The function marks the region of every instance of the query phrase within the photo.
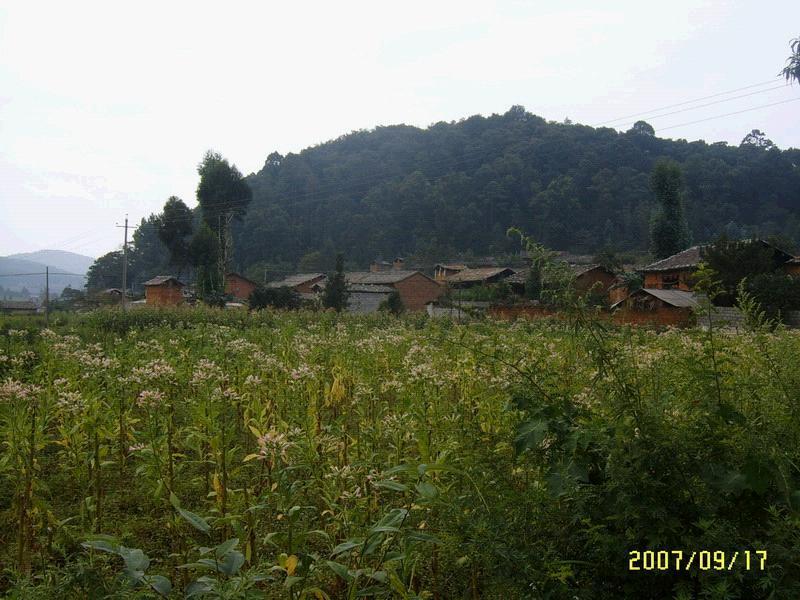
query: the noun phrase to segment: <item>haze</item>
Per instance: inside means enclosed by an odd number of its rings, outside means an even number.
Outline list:
[[[789,53],[789,41],[800,34],[799,2],[620,2],[598,6],[596,2],[573,2],[568,9],[543,2],[461,2],[354,3],[158,2],[5,3],[0,9],[0,255],[52,247],[97,256],[120,246],[123,232],[114,226],[128,214],[133,223],[162,207],[167,197],[174,194],[195,206],[196,165],[208,147],[221,152],[246,174],[260,169],[270,151],[294,152],[357,129],[400,123],[422,126],[478,114],[502,113],[516,103],[547,119],[595,124],[750,85],[746,90],[700,102],[711,106],[655,119],[644,116],[659,136],[737,143],[752,129],[759,128],[781,148],[800,145],[800,87],[783,84],[777,75]],[[774,105],[679,127],[670,127],[768,104]],[[624,131],[636,118],[611,123]]]

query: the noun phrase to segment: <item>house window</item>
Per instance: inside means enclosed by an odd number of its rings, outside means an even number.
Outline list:
[[[662,275],[661,280],[661,285],[662,289],[671,289],[677,287],[679,283],[679,277],[677,273],[670,273]]]

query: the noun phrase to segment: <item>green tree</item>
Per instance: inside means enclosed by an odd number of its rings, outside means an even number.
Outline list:
[[[703,249],[703,260],[709,267],[715,271],[721,286],[721,292],[717,303],[724,305],[732,305],[736,300],[739,283],[746,278],[751,282],[763,282],[768,281],[759,277],[772,273],[779,266],[776,262],[774,249],[764,244],[755,238],[746,240],[731,240],[724,236],[720,236],[713,244]],[[761,301],[766,297],[761,286],[756,293],[757,300]]]
[[[325,308],[332,308],[339,313],[347,307],[349,294],[347,289],[347,285],[344,272],[344,261],[343,256],[341,253],[336,256],[336,271],[328,275],[327,282],[322,298],[322,303]]]
[[[757,129],[754,129],[745,136],[740,144],[740,147],[748,147],[762,149],[769,149],[774,147],[774,143],[769,139],[768,139],[764,133]]]
[[[166,202],[157,223],[158,237],[170,252],[170,264],[178,268],[178,279],[189,260],[189,243],[193,230],[193,214],[190,208],[179,198],[172,195]]]
[[[196,270],[196,283],[199,296],[207,303],[218,304],[223,292],[223,283],[218,266],[220,251],[218,238],[207,224],[203,223],[190,242],[188,250],[191,261]]]
[[[688,226],[683,210],[681,192],[683,182],[681,170],[678,164],[674,161],[662,159],[656,163],[651,176],[651,186],[658,204],[657,211],[653,218],[651,225],[651,252],[658,259],[667,257],[687,248],[690,241]]]
[[[271,307],[281,309],[298,309],[301,305],[301,298],[297,291],[292,288],[287,287],[269,288],[262,286],[258,286],[251,294],[249,298],[249,304],[251,309],[259,310],[267,307]]]
[[[539,300],[542,292],[542,283],[541,270],[537,263],[533,263],[530,268],[524,286],[524,291],[525,297],[531,300]]]
[[[397,290],[393,290],[381,304],[378,310],[383,310],[389,312],[397,317],[404,312],[405,308],[399,293]]]
[[[204,221],[218,238],[220,247],[219,262],[220,277],[224,279],[224,274],[228,271],[232,257],[233,242],[231,232],[231,225],[234,218],[241,218],[245,213],[252,197],[251,189],[235,165],[232,165],[218,153],[208,150],[198,167],[200,178],[196,194]]]
[[[650,124],[642,120],[638,120],[640,121],[635,122],[631,128],[626,132],[629,133],[653,137],[655,136],[655,130]]]
[[[787,60],[787,66],[780,72],[788,82],[795,82],[800,83],[800,36],[790,42],[791,54]]]

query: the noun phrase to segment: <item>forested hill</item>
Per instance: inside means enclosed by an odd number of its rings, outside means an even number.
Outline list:
[[[285,157],[273,152],[259,172],[248,177],[254,198],[243,221],[236,226],[236,261],[240,268],[267,263],[297,264],[303,256],[312,265],[315,251],[326,257],[341,249],[350,261],[364,264],[377,256],[415,256],[423,260],[457,255],[468,250],[478,255],[497,254],[517,247],[504,235],[509,226],[519,227],[554,249],[591,253],[607,243],[618,250],[646,250],[648,242],[648,226],[653,204],[648,178],[655,160],[663,155],[679,162],[684,174],[686,211],[694,241],[706,241],[725,229],[732,235],[778,234],[800,243],[800,150],[765,149],[763,138],[741,147],[657,138],[646,123],[622,133],[606,128],[548,122],[515,106],[503,115],[474,116],[458,122],[435,124],[426,129],[401,125],[356,132]]]

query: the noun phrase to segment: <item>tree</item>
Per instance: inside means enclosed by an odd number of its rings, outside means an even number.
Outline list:
[[[297,291],[292,288],[287,287],[269,288],[262,286],[258,286],[251,294],[249,298],[249,304],[251,309],[259,310],[267,307],[271,307],[281,309],[298,309],[301,305],[301,298]]]
[[[674,161],[662,159],[656,163],[651,176],[651,186],[659,206],[651,224],[651,252],[658,259],[672,255],[688,247],[690,239],[688,227],[683,211],[681,196],[682,182],[682,174],[679,165]]]
[[[172,195],[166,202],[162,214],[158,217],[157,226],[158,237],[170,252],[170,264],[178,268],[178,278],[189,260],[189,238],[193,231],[193,214],[190,208],[179,198]]]
[[[87,274],[87,280],[86,287],[90,293],[114,287],[121,287],[122,259],[122,250],[116,250],[108,253],[98,258],[90,267]]]
[[[746,240],[733,240],[721,235],[714,243],[703,250],[703,260],[716,273],[722,289],[718,301],[721,305],[732,305],[736,298],[738,285],[745,278],[752,282],[760,275],[772,273],[776,269],[775,254],[774,250],[755,238]]]
[[[404,312],[405,308],[399,293],[397,290],[393,290],[383,302],[379,305],[379,310],[387,311],[396,316],[398,316]]]
[[[787,61],[787,65],[781,72],[781,73],[789,83],[795,82],[800,83],[800,36],[790,42],[791,54]]]
[[[238,170],[219,154],[208,150],[198,168],[200,179],[196,193],[204,221],[218,238],[220,248],[219,263],[220,279],[229,269],[232,253],[231,223],[233,219],[243,216],[252,197],[251,189]]]
[[[754,129],[745,136],[740,144],[740,147],[749,147],[763,149],[769,149],[774,147],[774,143],[769,139],[768,139],[764,133],[757,129]]]
[[[190,259],[197,272],[196,283],[199,296],[205,301],[214,304],[219,304],[218,299],[223,293],[223,284],[218,267],[220,251],[218,238],[207,224],[203,223],[190,242],[188,250]]]
[[[650,124],[643,120],[639,120],[633,124],[633,126],[625,133],[655,137],[655,130]]]
[[[524,294],[527,299],[534,300],[540,300],[542,289],[542,285],[541,270],[538,264],[534,262],[530,268],[524,286]]]
[[[336,269],[334,273],[328,275],[327,282],[322,299],[322,303],[325,308],[332,308],[338,312],[346,308],[349,294],[347,289],[347,285],[344,273],[344,260],[341,253],[336,256]]]

